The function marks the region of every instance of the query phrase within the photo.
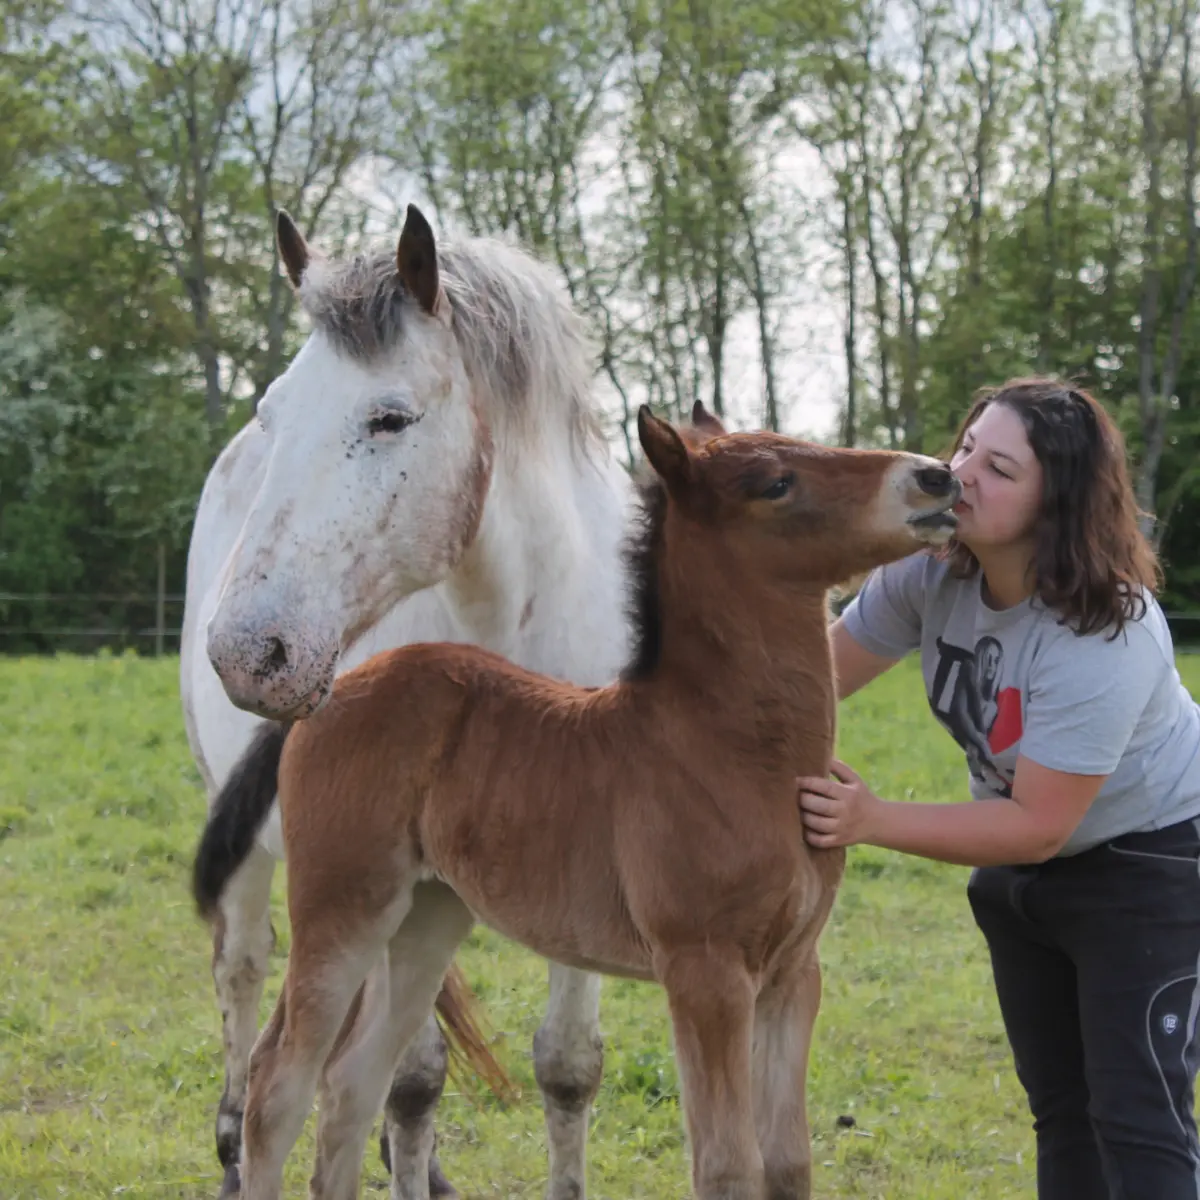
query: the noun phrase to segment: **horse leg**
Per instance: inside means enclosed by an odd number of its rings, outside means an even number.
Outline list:
[[[432,1009],[420,1030],[403,1054],[387,1098],[380,1144],[381,1157],[392,1178],[392,1196],[443,1198],[453,1197],[458,1194],[443,1175],[437,1155],[434,1115],[447,1079],[448,1053],[446,1044]]]
[[[312,1106],[320,1075],[359,994],[365,998],[364,979],[383,953],[388,940],[409,910],[409,890],[404,888],[386,910],[364,916],[316,908],[322,919],[298,924],[293,914],[293,939],[284,986],[271,1021],[251,1052],[242,1141],[242,1200],[280,1200],[283,1166],[301,1132]],[[314,906],[294,904],[304,880],[292,879],[292,912],[314,911]]]
[[[357,1195],[363,1152],[373,1122],[387,1094],[398,1059],[425,1024],[455,951],[474,923],[469,910],[450,889],[440,884],[421,884],[414,891],[412,909],[389,944],[385,958],[372,972],[362,1005],[346,1038],[337,1046],[323,1075],[317,1139],[317,1164],[310,1193],[312,1200],[353,1200]],[[428,1196],[428,1176],[423,1172],[414,1180],[392,1179],[392,1200],[412,1200]]]
[[[237,1196],[239,1189],[238,1168],[249,1059],[258,1030],[258,1013],[275,938],[270,921],[270,889],[276,861],[258,844],[232,877],[219,905],[214,927],[212,970],[218,1004],[222,1015],[225,1083],[216,1118],[216,1149],[224,1174],[220,1197]]]
[[[755,985],[737,950],[702,946],[656,954],[656,973],[666,989],[671,1016],[682,1095],[692,1153],[694,1191],[698,1200],[765,1200],[764,1168],[753,1119],[752,1056],[755,998]]]
[[[549,1151],[549,1175],[546,1194],[548,1200],[582,1200],[586,1193],[586,1146],[591,1108],[601,1081],[603,1065],[603,1045],[599,1029],[600,976],[550,962],[549,967],[549,1001],[543,1022],[533,1041],[535,1077],[542,1094]]]
[[[548,1200],[582,1200],[586,1193],[586,1143],[591,1106],[601,1081],[603,1054],[599,1028],[600,977],[552,963],[549,967],[550,995],[546,1016],[534,1039],[535,1075],[543,1097],[549,1148]],[[387,1100],[380,1154],[392,1175],[393,1198],[453,1197],[456,1193],[442,1173],[437,1158],[433,1115],[445,1085],[448,1050],[432,1013],[406,1052]],[[427,1178],[428,1194],[422,1190],[420,1180]]]
[[[821,974],[816,950],[775,979],[760,993],[755,1011],[753,1072],[755,1093],[754,1106],[759,1143],[764,1161],[768,1200],[809,1200],[812,1186],[811,1144],[806,1109],[806,1080],[813,1029],[821,998]]]

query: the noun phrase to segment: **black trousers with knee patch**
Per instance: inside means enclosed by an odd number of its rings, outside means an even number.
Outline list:
[[[1200,821],[1188,821],[1155,832],[1126,835],[1082,853],[1033,866],[979,868],[972,874],[967,895],[990,952],[999,1002],[1019,1078],[1028,1095],[1036,1133],[1038,1200],[1200,1200],[1200,1148],[1194,1116],[1193,1087],[1200,1055],[1196,1024],[1200,1007]]]

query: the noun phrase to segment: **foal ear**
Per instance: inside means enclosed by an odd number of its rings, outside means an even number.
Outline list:
[[[278,248],[289,278],[295,287],[299,287],[304,272],[310,261],[310,252],[306,241],[287,211],[281,208],[277,213],[276,228]]]
[[[435,313],[439,292],[439,275],[434,234],[427,220],[418,208],[410,203],[407,208],[406,220],[400,236],[397,252],[397,269],[404,287],[418,302],[424,311],[431,315]]]
[[[691,417],[692,425],[698,430],[710,437],[715,437],[724,435],[728,432],[720,419],[708,411],[701,400],[696,400],[693,406]]]
[[[638,412],[638,431],[640,443],[651,465],[671,491],[690,482],[692,470],[691,456],[685,443],[678,432],[669,424],[654,416],[648,405],[642,405]]]

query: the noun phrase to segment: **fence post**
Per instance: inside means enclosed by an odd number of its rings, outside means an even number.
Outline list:
[[[161,657],[163,652],[165,625],[165,544],[160,540],[157,545],[157,580],[156,603],[155,646],[156,657]]]

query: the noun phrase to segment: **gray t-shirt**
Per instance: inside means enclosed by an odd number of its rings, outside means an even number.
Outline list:
[[[1010,797],[1018,754],[1057,771],[1110,776],[1060,854],[1071,855],[1123,834],[1157,829],[1200,815],[1200,708],[1184,687],[1176,669],[1169,630],[1159,605],[1149,596],[1144,617],[1127,623],[1118,638],[1106,640],[1111,630],[1080,637],[1034,598],[1006,610],[991,609],[982,599],[980,572],[965,580],[953,577],[945,563],[923,551],[873,572],[842,614],[847,631],[868,651],[895,659],[919,648],[925,685],[932,711],[966,752],[972,797]]]

